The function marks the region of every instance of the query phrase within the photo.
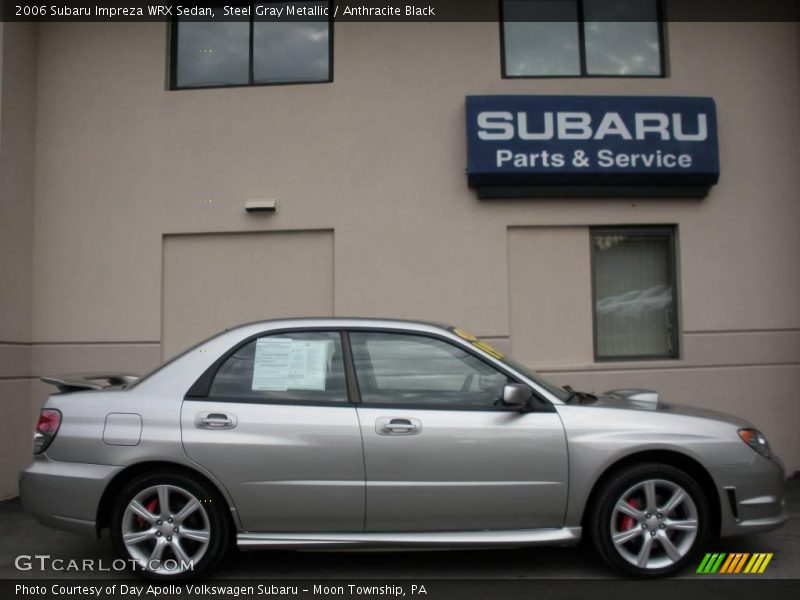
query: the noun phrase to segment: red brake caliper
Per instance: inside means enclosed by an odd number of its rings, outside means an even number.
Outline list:
[[[623,531],[631,529],[635,526],[635,522],[632,516],[627,515],[623,515],[621,522],[620,530]],[[639,501],[635,498],[631,498],[626,501],[632,508],[638,509],[639,505]]]
[[[145,508],[150,512],[154,514],[156,513],[158,505],[158,497],[154,498],[145,505]],[[146,523],[142,517],[138,517],[138,522],[140,527],[144,527]]]

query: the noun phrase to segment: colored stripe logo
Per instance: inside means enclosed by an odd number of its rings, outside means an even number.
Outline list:
[[[700,574],[760,574],[764,572],[767,566],[773,557],[773,553],[706,553],[696,572]]]

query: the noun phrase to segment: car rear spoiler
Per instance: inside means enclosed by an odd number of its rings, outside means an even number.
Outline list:
[[[60,392],[66,393],[81,390],[101,390],[113,386],[132,384],[140,378],[136,375],[121,373],[84,373],[81,374],[44,376],[39,379],[44,382],[56,386]]]

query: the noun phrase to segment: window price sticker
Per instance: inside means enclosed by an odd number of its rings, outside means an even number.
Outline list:
[[[285,338],[262,338],[257,340],[251,389],[255,391],[325,390],[328,362],[333,352],[333,342],[329,340],[302,341]]]

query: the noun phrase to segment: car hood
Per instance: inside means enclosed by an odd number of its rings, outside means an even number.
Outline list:
[[[590,403],[591,406],[596,407],[664,413],[715,420],[742,427],[752,427],[751,423],[738,417],[722,412],[691,406],[663,402],[658,398],[658,394],[653,390],[612,390],[596,396],[596,401]]]

